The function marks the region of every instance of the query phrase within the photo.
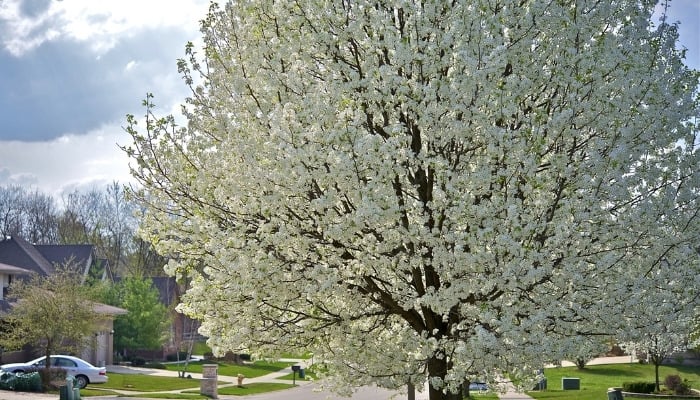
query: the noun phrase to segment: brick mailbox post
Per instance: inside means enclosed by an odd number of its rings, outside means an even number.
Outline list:
[[[201,383],[200,392],[203,395],[208,396],[214,399],[218,399],[218,389],[217,385],[218,377],[218,365],[214,364],[204,364],[203,366]]]

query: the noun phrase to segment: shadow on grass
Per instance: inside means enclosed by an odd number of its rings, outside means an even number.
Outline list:
[[[593,366],[592,366],[589,366],[581,370],[572,370],[572,374],[578,373],[583,374],[593,375],[610,376],[619,375],[621,371],[620,372],[620,367]],[[644,372],[637,369],[630,369],[624,372],[627,377],[644,376]]]

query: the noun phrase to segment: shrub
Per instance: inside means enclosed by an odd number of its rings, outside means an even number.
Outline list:
[[[668,389],[673,391],[675,392],[678,387],[682,384],[682,380],[680,376],[681,375],[667,375],[664,380],[664,384]]]
[[[166,365],[163,364],[158,362],[150,362],[145,365],[146,368],[156,369],[160,369],[164,370],[167,369]]]
[[[675,392],[676,394],[681,395],[687,395],[692,394],[691,386],[687,379],[684,379],[682,383],[680,385]]]
[[[172,362],[175,361],[182,361],[187,360],[187,352],[186,352],[180,351],[182,352],[174,353],[166,355],[166,361]]]
[[[251,361],[251,356],[250,354],[240,353],[234,353],[229,351],[222,357],[217,359],[229,362],[239,363],[238,364],[242,363],[246,361]]]
[[[638,393],[648,394],[653,393],[656,387],[655,383],[651,382],[624,382],[623,385],[623,392]]]
[[[690,384],[688,383],[687,379],[683,380],[679,375],[667,375],[664,381],[664,384],[667,388],[675,393],[675,394],[680,395],[690,394],[691,390]]]
[[[134,366],[144,366],[145,364],[145,359],[140,357],[133,357],[131,360],[131,365]]]
[[[43,392],[42,379],[38,371],[26,373],[10,373],[0,372],[0,389],[5,390],[10,390],[28,392]]]

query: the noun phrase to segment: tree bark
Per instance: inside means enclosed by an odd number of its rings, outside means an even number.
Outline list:
[[[407,386],[407,399],[410,400],[415,400],[415,387],[413,384],[409,383]]]
[[[429,376],[434,377],[439,377],[443,379],[446,377],[448,369],[448,362],[443,358],[433,357],[427,361]],[[429,386],[429,400],[463,400],[460,392],[453,393],[444,393],[443,389],[434,387],[432,383]]]

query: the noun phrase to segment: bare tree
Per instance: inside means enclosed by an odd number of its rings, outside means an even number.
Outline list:
[[[57,223],[58,219],[58,213],[55,200],[50,196],[36,190],[27,194],[24,201],[24,213],[22,237],[33,243],[40,244],[51,244],[57,242],[58,227]]]
[[[18,235],[33,243],[44,244],[55,242],[57,237],[57,227],[56,223],[58,216],[55,200],[50,196],[35,190],[31,192],[20,186],[0,187],[0,235],[7,236]]]

